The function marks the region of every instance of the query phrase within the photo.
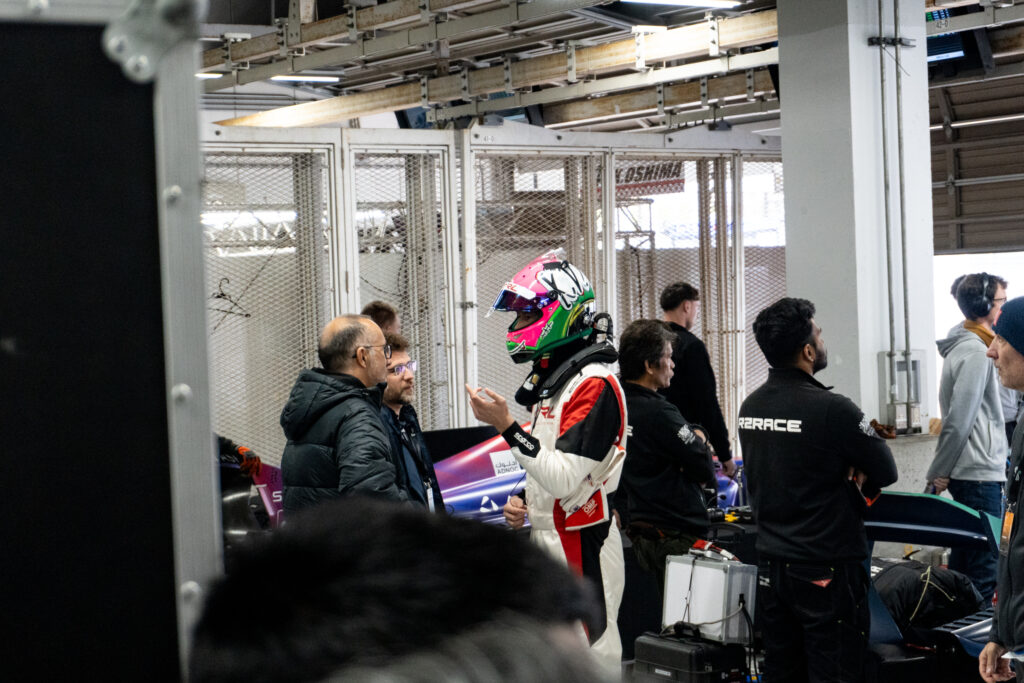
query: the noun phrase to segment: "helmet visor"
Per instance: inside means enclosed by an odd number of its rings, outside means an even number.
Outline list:
[[[491,311],[527,312],[540,311],[552,301],[548,297],[540,296],[528,289],[512,283],[507,283],[498,295],[491,307]]]

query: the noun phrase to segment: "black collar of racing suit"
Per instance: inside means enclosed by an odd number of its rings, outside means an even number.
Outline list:
[[[826,386],[810,375],[801,369],[794,367],[773,368],[773,367],[769,369],[769,378],[777,380],[796,382],[801,381],[809,383],[816,387],[828,390],[833,389],[833,386]]]
[[[531,406],[556,394],[567,381],[577,374],[582,367],[594,362],[611,363],[617,361],[618,355],[614,346],[607,340],[586,346],[577,351],[551,369],[542,367],[543,359],[537,361],[526,380],[516,393],[515,399],[520,405]]]

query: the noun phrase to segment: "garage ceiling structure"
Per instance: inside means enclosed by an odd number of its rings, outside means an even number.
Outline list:
[[[777,119],[779,115],[777,13],[774,0],[696,1],[687,5],[734,5],[727,9],[661,4],[583,0],[397,0],[375,4],[370,0],[280,0],[256,3],[249,0],[213,0],[203,34],[204,108],[236,111],[223,125],[290,126],[344,125],[363,116],[393,112],[402,126],[445,126],[489,114],[520,117],[535,125],[567,130],[653,132],[688,126]],[[936,253],[1024,249],[1024,0],[926,0],[928,41]],[[271,80],[291,80],[296,94],[278,98],[248,94],[242,85]]]

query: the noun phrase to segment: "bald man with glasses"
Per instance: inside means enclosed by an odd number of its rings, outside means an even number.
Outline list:
[[[392,350],[378,325],[367,316],[347,315],[332,320],[324,329],[319,340],[318,353],[322,368],[302,370],[281,414],[281,424],[288,440],[282,458],[283,508],[288,513],[348,495],[364,495],[405,502],[409,500],[409,490],[403,479],[404,467],[392,449],[380,412]]]
[[[381,417],[390,438],[391,448],[399,465],[399,480],[406,488],[411,501],[433,512],[445,513],[445,508],[431,458],[425,442],[416,412],[412,405],[415,392],[415,375],[418,363],[409,356],[409,341],[402,335],[395,333],[386,333],[384,338],[393,351],[387,366],[387,386],[384,391]]]

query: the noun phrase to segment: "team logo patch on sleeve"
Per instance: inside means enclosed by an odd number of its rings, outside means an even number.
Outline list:
[[[867,435],[873,437],[877,438],[881,438],[876,431],[871,425],[869,420],[863,416],[858,426],[859,429]]]
[[[686,444],[692,443],[696,437],[692,430],[688,427],[690,426],[683,424],[678,432],[679,438]]]

